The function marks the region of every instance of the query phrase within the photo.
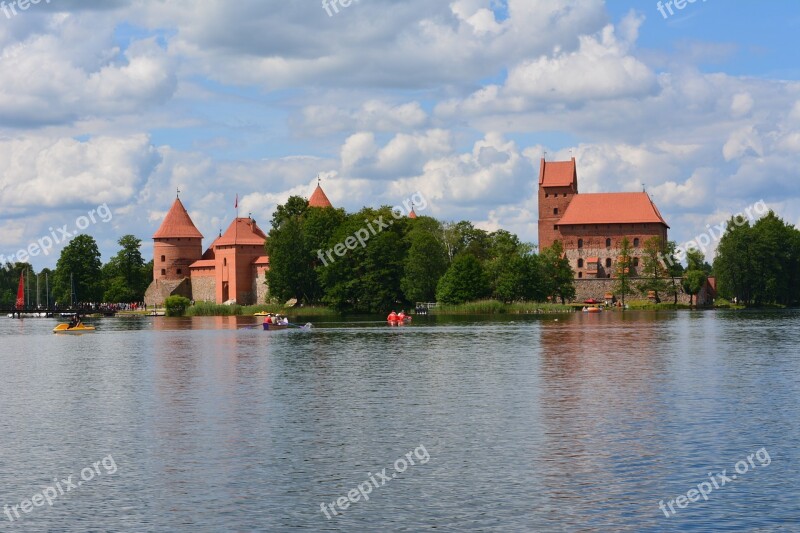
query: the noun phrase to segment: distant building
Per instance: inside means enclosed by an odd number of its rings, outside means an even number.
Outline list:
[[[176,199],[154,236],[154,279],[145,294],[145,303],[149,306],[160,306],[170,295],[182,295],[192,300],[213,302],[221,304],[231,301],[244,305],[265,303],[267,299],[266,273],[269,269],[269,259],[265,254],[266,235],[252,218],[236,218],[224,232],[203,253],[202,248],[203,236],[196,227],[180,199]],[[309,200],[309,207],[327,208],[333,206],[319,184]]]
[[[669,227],[646,192],[634,193],[579,193],[575,157],[569,161],[549,162],[542,159],[540,165],[538,196],[539,216],[538,232],[540,249],[551,246],[557,239],[563,244],[566,256],[578,279],[611,278],[614,274],[622,239],[627,237],[632,248],[632,274],[636,276],[644,242],[655,235],[667,242]]]

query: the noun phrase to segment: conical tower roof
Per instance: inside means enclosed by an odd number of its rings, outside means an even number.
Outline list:
[[[215,241],[214,246],[243,245],[263,245],[268,238],[252,218],[236,218],[231,224],[224,234]]]
[[[331,203],[319,184],[318,184],[314,192],[309,200],[309,207],[315,207],[320,208],[333,207]]]
[[[180,238],[198,238],[202,240],[203,236],[199,231],[194,224],[180,199],[176,199],[163,221],[157,232],[153,235],[153,239]]]

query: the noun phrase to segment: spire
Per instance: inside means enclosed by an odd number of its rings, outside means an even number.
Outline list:
[[[412,202],[411,206],[411,210],[408,216],[409,219],[415,219],[417,218],[417,214],[416,214],[414,209],[414,205]]]
[[[153,236],[154,239],[175,238],[195,238],[202,239],[203,237],[194,224],[180,199],[177,197],[172,206],[167,214],[158,230]]]
[[[322,181],[318,175],[318,183],[316,188],[309,200],[309,207],[325,208],[329,207],[333,207],[327,196],[321,187],[320,181]]]

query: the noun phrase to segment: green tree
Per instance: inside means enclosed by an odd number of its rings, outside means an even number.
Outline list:
[[[413,223],[414,228],[408,233],[405,239],[408,245],[408,251],[404,263],[404,271],[401,280],[401,288],[406,299],[410,302],[431,302],[436,298],[436,290],[439,280],[448,269],[448,261],[447,252],[442,242],[427,228],[419,224],[419,219]]]
[[[559,298],[563,304],[568,300],[575,299],[576,291],[574,277],[575,275],[564,252],[563,244],[557,240],[549,248],[544,248],[541,252],[541,258],[542,273],[546,289],[545,290],[546,294],[552,297],[554,302]]]
[[[100,253],[96,242],[94,238],[86,234],[77,236],[64,247],[57,262],[56,270],[53,281],[53,293],[59,303],[67,306],[73,303],[71,299],[73,293],[71,279],[74,284],[74,292],[77,302],[96,302],[102,300],[102,266]]]
[[[319,279],[317,268],[324,263],[327,243],[345,217],[344,211],[340,209],[322,208],[307,208],[307,202],[301,197],[291,197],[285,205],[279,206],[273,218],[272,227],[265,246],[266,253],[270,258],[270,270],[266,273],[270,296],[283,301],[293,298],[305,303],[314,303],[322,300],[323,292]]]
[[[292,196],[287,200],[286,204],[278,205],[274,213],[271,222],[272,228],[278,228],[287,220],[303,216],[308,209],[308,200],[299,196]]]
[[[471,254],[465,253],[456,257],[447,271],[439,281],[436,293],[437,301],[446,304],[458,304],[479,299],[489,295],[489,286],[481,263]]]
[[[640,280],[636,288],[646,297],[650,292],[654,292],[655,302],[660,304],[661,300],[659,293],[667,292],[670,284],[667,279],[668,272],[663,263],[663,255],[665,248],[663,240],[659,236],[655,236],[648,239],[644,242],[642,260],[639,276]]]
[[[167,297],[165,301],[166,316],[173,317],[177,317],[184,316],[186,310],[190,305],[191,303],[189,299],[183,296],[177,295]]]
[[[615,274],[616,280],[614,284],[614,292],[621,295],[623,311],[625,308],[625,296],[633,293],[632,274],[631,269],[632,265],[631,250],[631,245],[626,236],[622,240],[616,265]]]
[[[122,249],[103,267],[104,292],[103,300],[107,302],[120,303],[126,303],[142,301],[147,287],[152,279],[152,269],[145,271],[145,263],[140,251],[141,240],[132,235],[124,235],[118,242]]]
[[[686,271],[682,279],[682,287],[685,292],[690,295],[690,308],[693,304],[693,299],[702,289],[705,285],[707,280],[707,275],[701,270],[695,269],[691,269]]]
[[[405,218],[395,219],[389,207],[384,206],[379,209],[364,208],[359,212],[347,216],[328,242],[327,249],[333,250],[330,257],[325,252],[327,265],[319,269],[320,279],[325,292],[324,301],[338,309],[345,311],[372,312],[382,312],[407,303],[401,288],[401,280],[407,249],[407,243],[404,237],[409,228],[409,220]],[[363,247],[356,237],[359,233],[365,239]]]
[[[663,266],[669,278],[667,287],[665,292],[668,296],[673,298],[673,303],[677,305],[681,287],[675,279],[680,279],[683,275],[684,269],[680,262],[676,257],[677,245],[675,241],[667,241],[664,246],[663,256],[664,260]]]

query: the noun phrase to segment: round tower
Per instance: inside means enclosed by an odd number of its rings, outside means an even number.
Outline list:
[[[202,258],[202,235],[193,223],[188,213],[178,197],[173,204],[157,232],[153,235],[154,245],[154,281],[179,280],[190,277],[189,266]]]

